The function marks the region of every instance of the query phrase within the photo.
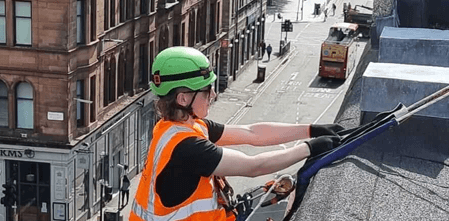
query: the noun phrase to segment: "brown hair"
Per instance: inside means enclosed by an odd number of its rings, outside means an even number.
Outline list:
[[[189,118],[189,114],[188,110],[177,103],[177,95],[181,92],[186,91],[187,88],[176,88],[178,89],[171,90],[167,95],[159,97],[159,100],[156,101],[155,108],[157,113],[159,117],[165,120],[183,122],[181,121],[185,121]]]

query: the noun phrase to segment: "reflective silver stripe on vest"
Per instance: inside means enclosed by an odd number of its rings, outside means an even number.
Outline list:
[[[193,130],[187,127],[179,126],[171,126],[161,137],[156,145],[156,149],[153,158],[153,169],[150,184],[149,190],[148,209],[147,211],[140,205],[134,200],[132,207],[132,211],[139,217],[144,220],[151,221],[177,220],[186,218],[194,213],[205,211],[209,211],[214,210],[218,208],[218,201],[215,192],[213,192],[213,198],[197,200],[186,206],[165,216],[156,216],[154,213],[154,200],[155,194],[153,193],[154,187],[154,183],[156,176],[156,171],[159,160],[163,149],[172,138],[179,132],[194,132]],[[207,137],[207,131],[204,127],[200,125],[200,127],[203,131]]]
[[[213,194],[213,198],[197,200],[171,213],[164,216],[158,216],[150,213],[144,210],[141,206],[134,202],[132,209],[135,214],[142,219],[148,221],[161,221],[180,220],[184,219],[195,213],[200,212],[212,211],[218,209],[218,206],[216,194]]]
[[[148,200],[148,209],[150,214],[154,214],[154,196],[153,189],[156,177],[156,171],[162,151],[169,141],[179,132],[194,132],[193,130],[187,127],[177,126],[171,126],[161,137],[156,145],[156,148],[153,161],[153,168],[152,175],[150,183],[150,192]]]
[[[203,132],[204,136],[208,139],[209,139],[208,131],[206,127],[205,128],[202,124],[198,124],[198,125]]]

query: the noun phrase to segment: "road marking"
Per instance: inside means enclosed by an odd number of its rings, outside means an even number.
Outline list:
[[[296,35],[294,39],[298,39],[299,37],[305,30],[306,29],[309,27],[310,23],[309,23],[303,28],[305,29],[301,30],[301,32]]]
[[[308,82],[308,87],[310,87],[310,86],[315,79],[315,77],[313,77],[309,83]],[[314,76],[316,76],[318,75],[318,71],[317,71]]]
[[[306,91],[302,91],[302,92],[299,96],[297,100],[298,102],[297,107],[296,120],[296,124],[299,124],[300,114],[300,102],[301,98],[305,92]]]
[[[298,72],[295,72],[290,75],[292,75],[290,79],[291,81],[295,80],[296,76],[297,78]]]
[[[257,87],[255,96],[250,98],[247,102],[246,105],[239,109],[234,116],[229,119],[226,123],[227,124],[237,124],[250,109],[251,108],[244,108],[246,107],[250,107],[254,106],[252,104],[258,100],[258,99],[271,84],[277,77],[279,75],[280,75],[287,65],[291,60],[292,59],[288,59],[287,62],[285,62],[279,66],[277,70],[275,68],[274,73],[270,73],[267,77],[267,81],[266,81],[262,83]],[[294,50],[288,57],[293,57],[295,56],[300,52],[294,49],[296,48],[291,48],[292,52]]]
[[[318,122],[321,118],[333,104],[337,99],[343,91],[344,90],[340,90],[340,91],[337,95],[327,107],[321,114],[313,123],[314,124]]]

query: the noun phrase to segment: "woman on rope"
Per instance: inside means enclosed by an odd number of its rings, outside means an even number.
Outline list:
[[[150,88],[159,98],[155,107],[161,119],[155,125],[147,159],[131,210],[130,220],[235,220],[235,215],[221,194],[223,190],[218,186],[215,178],[219,176],[241,176],[254,177],[277,172],[308,157],[314,156],[338,146],[340,139],[336,133],[344,128],[336,124],[318,125],[265,122],[246,125],[225,125],[207,119],[209,108],[216,95],[213,87],[216,76],[206,56],[196,49],[187,47],[172,47],[164,50],[157,55],[153,64]],[[259,147],[276,145],[313,137],[314,138],[291,148],[266,152],[251,157],[237,150],[233,149],[231,145],[247,144]]]

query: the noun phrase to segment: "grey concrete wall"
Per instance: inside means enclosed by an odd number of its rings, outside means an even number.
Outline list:
[[[416,28],[405,28],[385,27],[380,37],[379,50],[379,62],[425,65],[449,67],[449,60],[447,55],[449,54],[449,30],[426,29]]]
[[[377,63],[370,63],[365,72],[362,78],[362,83],[360,103],[361,115],[361,123],[365,124],[369,122],[374,118],[376,114],[393,109],[399,102],[408,107],[412,104],[449,85],[449,68],[399,64]],[[426,156],[430,159],[438,159],[439,162],[445,162],[437,155],[443,153],[448,154],[447,142],[441,142],[448,139],[449,126],[449,98],[445,98],[415,114],[396,129],[389,132],[383,139],[370,144],[377,146],[383,146],[387,145],[396,147],[400,153],[412,157],[422,157]],[[413,146],[425,147],[425,151],[422,151],[418,148],[411,151]]]
[[[449,68],[441,67],[435,67],[416,65],[381,63],[370,63],[364,73],[362,79],[362,83],[360,103],[360,108],[362,112],[370,112],[377,113],[393,109],[399,102],[408,106],[435,92],[449,84]],[[449,119],[449,99],[447,98],[417,113],[416,116],[439,118]]]

